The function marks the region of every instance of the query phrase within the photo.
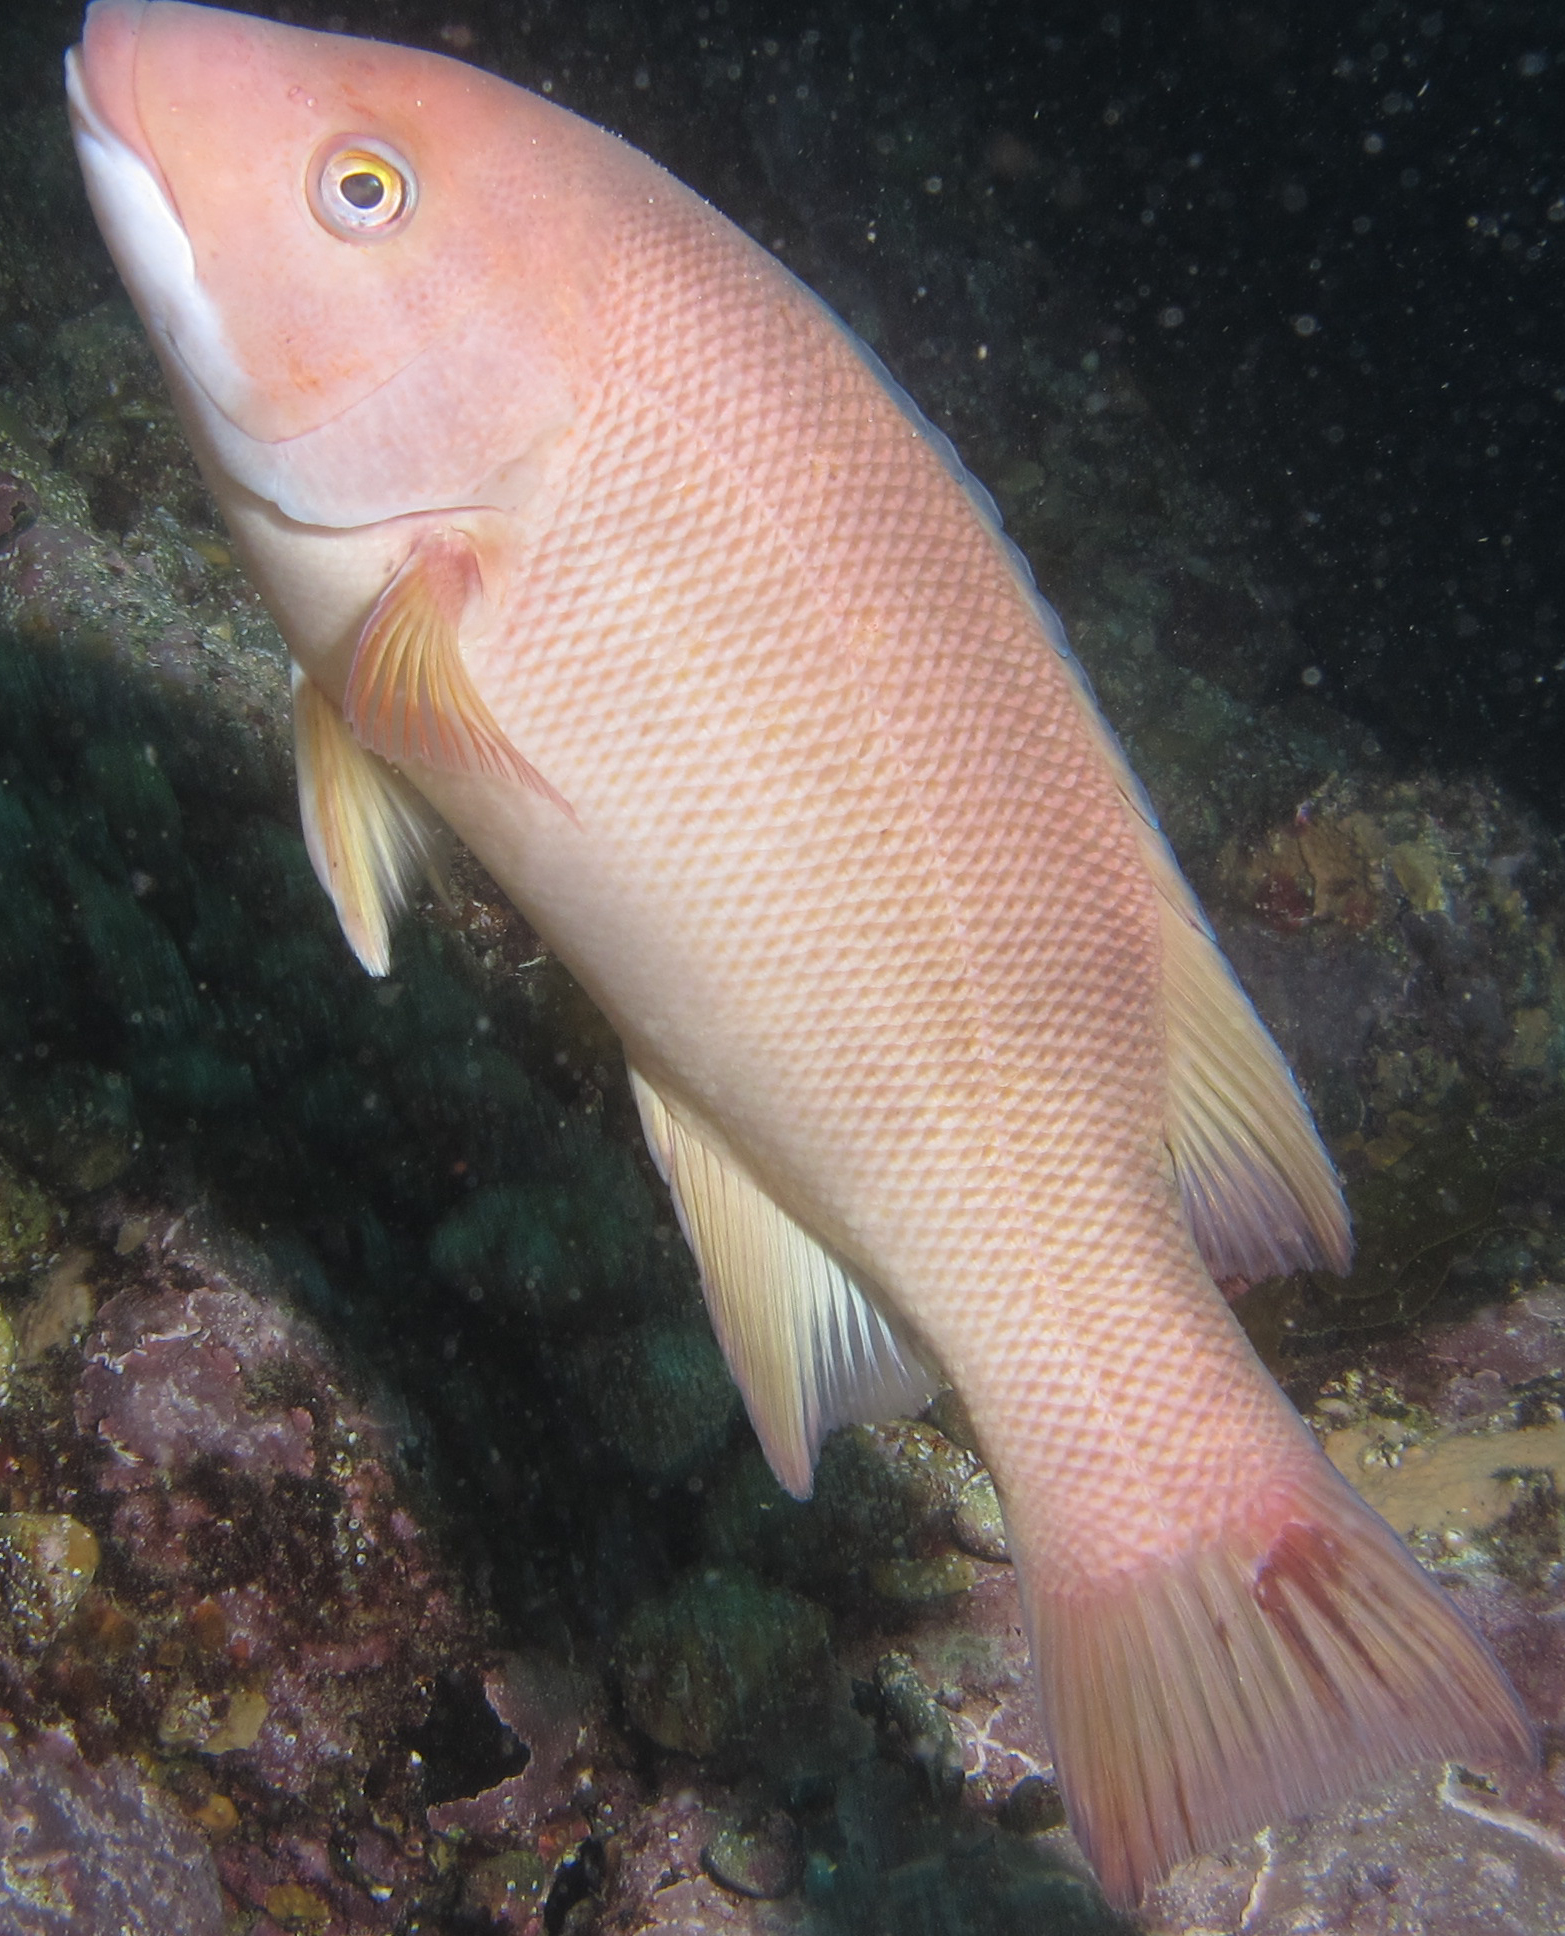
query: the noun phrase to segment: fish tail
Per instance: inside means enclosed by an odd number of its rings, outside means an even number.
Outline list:
[[[1514,1692],[1488,1648],[1380,1518],[1322,1461],[1247,1503],[1245,1520],[1220,1541],[1159,1567],[1066,1593],[1037,1578],[1026,1582],[1046,1719],[1068,1817],[1112,1904],[1129,1909],[1179,1861],[1323,1805],[1412,1763],[1455,1759],[1482,1769],[1537,1761],[1536,1739]]]

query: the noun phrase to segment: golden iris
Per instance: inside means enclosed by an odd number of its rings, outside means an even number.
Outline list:
[[[417,196],[416,178],[410,165],[396,150],[378,139],[357,136],[333,138],[318,151],[308,176],[309,200],[316,218],[331,232],[349,241],[380,240],[403,226],[412,212]]]

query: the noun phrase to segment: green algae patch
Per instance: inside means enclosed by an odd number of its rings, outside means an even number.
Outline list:
[[[56,1188],[67,1194],[94,1192],[120,1177],[132,1162],[140,1143],[130,1084],[117,1072],[72,1059],[46,1065],[41,1072],[20,1078],[0,1105],[0,1136],[15,1146],[26,1162]]]
[[[1241,1296],[1234,1308],[1252,1343],[1276,1376],[1316,1339],[1412,1324],[1441,1296],[1454,1269],[1474,1272],[1485,1296],[1502,1296],[1539,1261],[1513,1217],[1517,1189],[1533,1171],[1556,1171],[1565,1165],[1565,1108],[1552,1103],[1513,1120],[1482,1112],[1464,1120],[1452,1109],[1442,1119],[1444,1128],[1404,1114],[1371,1147],[1355,1135],[1333,1146],[1339,1162],[1369,1166],[1345,1188],[1356,1246],[1352,1269],[1344,1278],[1317,1271],[1268,1280]]]
[[[515,1928],[515,1918],[540,1904],[546,1893],[551,1874],[537,1852],[526,1847],[501,1852],[479,1860],[463,1877],[461,1903],[465,1918],[471,1918],[476,1927],[503,1928],[508,1919]]]
[[[687,1321],[654,1321],[584,1343],[573,1359],[573,1381],[601,1437],[645,1481],[663,1486],[677,1481],[720,1450],[739,1411],[738,1394],[702,1313]]]
[[[58,1239],[62,1223],[60,1208],[44,1189],[22,1171],[0,1155],[0,1279],[26,1275],[44,1262]]]
[[[991,1476],[985,1469],[974,1474],[959,1494],[953,1514],[953,1533],[958,1545],[969,1555],[994,1563],[1009,1560],[1008,1541],[999,1499]]]
[[[753,1444],[727,1466],[714,1484],[707,1515],[707,1549],[850,1606],[868,1594],[888,1605],[918,1606],[965,1592],[981,1578],[981,1569],[953,1544],[963,1544],[956,1522],[966,1488],[981,1470],[977,1456],[925,1421],[903,1421],[885,1425],[848,1427],[833,1434],[822,1449],[812,1499],[801,1503],[784,1496]]]
[[[829,1697],[834,1676],[827,1616],[817,1605],[787,1590],[769,1587],[739,1570],[707,1570],[687,1577],[668,1594],[638,1606],[623,1630],[613,1662],[630,1720],[660,1747],[704,1758],[755,1749],[766,1736],[796,1736]]]
[[[99,1543],[93,1531],[70,1515],[50,1513],[0,1513],[0,1601],[16,1641],[26,1648],[39,1649],[52,1640],[72,1615],[96,1573],[100,1556]]]
[[[1457,1258],[1478,1253],[1503,1233],[1505,1186],[1533,1165],[1559,1166],[1565,1159],[1565,1108],[1549,1105],[1516,1122],[1483,1115],[1433,1134],[1419,1134],[1386,1163],[1350,1186],[1346,1192],[1357,1241],[1355,1263],[1348,1277],[1315,1276],[1314,1285],[1338,1321],[1355,1327],[1408,1320],[1434,1300]]]
[[[918,1605],[969,1591],[981,1576],[975,1562],[961,1553],[943,1553],[924,1559],[890,1559],[879,1562],[870,1570],[870,1582],[878,1597],[899,1605]]]

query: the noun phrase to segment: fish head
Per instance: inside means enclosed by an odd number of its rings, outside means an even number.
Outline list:
[[[220,499],[250,492],[298,523],[342,527],[462,504],[512,508],[535,487],[541,458],[577,416],[585,382],[582,347],[605,256],[600,186],[620,147],[550,102],[437,54],[285,26],[177,0],[93,0],[80,44],[66,58],[73,134],[99,225],[163,362],[204,470]]]

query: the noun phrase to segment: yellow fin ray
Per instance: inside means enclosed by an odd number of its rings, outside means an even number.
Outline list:
[[[424,534],[374,606],[358,642],[345,695],[344,712],[359,742],[388,761],[421,765],[443,771],[514,779],[575,818],[569,804],[509,741],[471,679],[461,653],[460,628],[469,604],[483,592],[473,541],[460,531],[444,530]]]
[[[358,743],[332,702],[297,665],[292,674],[295,759],[304,838],[316,876],[332,902],[347,941],[364,968],[377,978],[389,972],[390,928],[406,906],[412,881],[424,873],[442,893],[443,828],[433,811],[394,769]]]
[[[847,1269],[783,1211],[752,1179],[672,1110],[649,1081],[633,1068],[629,1074],[647,1138],[697,1262],[714,1329],[771,1468],[784,1488],[799,1499],[810,1496],[816,1454],[827,1435],[840,1424],[877,1422],[919,1411],[937,1387],[905,1336],[877,1307]]]

